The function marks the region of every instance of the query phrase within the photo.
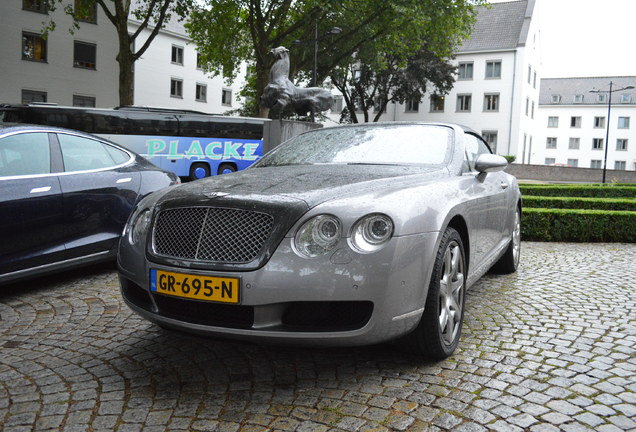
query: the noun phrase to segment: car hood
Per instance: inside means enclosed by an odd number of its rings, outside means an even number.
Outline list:
[[[383,189],[401,188],[416,184],[420,185],[433,180],[448,177],[447,169],[403,166],[369,165],[303,165],[254,168],[230,174],[206,178],[185,184],[171,190],[163,199],[170,200],[197,202],[211,201],[219,198],[223,201],[244,201],[303,202],[308,209],[328,200]]]
[[[157,214],[171,209],[195,207],[228,208],[249,214],[262,213],[272,216],[274,223],[258,257],[249,263],[223,263],[167,258],[148,252],[154,262],[217,271],[236,270],[244,271],[258,269],[267,262],[280,242],[298,220],[310,209],[328,200],[340,199],[376,191],[389,192],[449,176],[446,170],[428,170],[420,167],[339,165],[306,165],[295,166],[252,168],[240,172],[202,179],[171,188],[157,199],[155,209]],[[252,226],[242,226],[237,232],[245,229],[248,233]],[[181,225],[188,225],[191,221],[181,220]]]

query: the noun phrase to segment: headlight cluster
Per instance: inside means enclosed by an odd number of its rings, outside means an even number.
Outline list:
[[[339,219],[331,215],[318,215],[304,223],[295,235],[294,245],[298,254],[307,258],[311,258],[331,252],[337,247],[342,235],[342,224]],[[360,253],[372,253],[382,248],[390,239],[393,233],[393,222],[388,216],[381,214],[370,214],[360,219],[354,224],[349,241],[352,248]]]
[[[380,249],[388,242],[392,235],[393,231],[393,224],[389,216],[378,214],[367,216],[359,220],[354,226],[352,232],[350,241],[354,249],[361,253],[371,253]]]
[[[135,244],[140,241],[143,237],[149,226],[151,219],[151,213],[148,208],[137,215],[135,219],[131,221],[131,224],[129,228],[129,240],[131,244]]]

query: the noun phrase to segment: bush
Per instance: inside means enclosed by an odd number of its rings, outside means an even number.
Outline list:
[[[523,208],[522,236],[523,240],[569,242],[636,242],[636,212],[630,211],[573,210],[565,209]]]
[[[503,155],[503,157],[507,160],[508,164],[512,164],[516,159],[516,156],[514,155]]]
[[[617,211],[636,211],[636,198],[591,198],[569,197],[552,197],[527,195],[523,197],[523,204],[525,208],[576,209],[604,210]]]
[[[636,198],[636,186],[621,185],[621,186],[593,184],[562,184],[555,185],[533,184],[520,184],[520,188],[523,195],[541,196],[564,197],[619,198]]]

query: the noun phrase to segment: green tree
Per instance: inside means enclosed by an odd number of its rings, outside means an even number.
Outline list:
[[[345,68],[358,62],[358,56],[369,58],[368,52],[390,53],[401,67],[406,67],[408,59],[413,57],[424,48],[438,58],[449,58],[461,41],[469,35],[474,19],[474,5],[484,4],[485,0],[307,0],[301,2],[292,0],[205,0],[205,5],[192,10],[186,26],[209,72],[233,80],[244,61],[249,63],[248,89],[243,89],[250,96],[256,114],[267,117],[267,110],[258,106],[258,98],[267,84],[273,59],[268,53],[273,47],[284,46],[290,49],[290,80],[298,82],[309,82],[313,66],[314,32],[317,26],[318,35],[326,35],[335,25],[343,30],[340,34],[320,37],[317,68],[317,82],[321,83],[337,68]],[[294,40],[309,42],[301,45],[293,45]]]
[[[133,83],[133,65],[146,51],[160,30],[173,14],[183,18],[192,4],[192,0],[46,0],[49,10],[54,11],[60,6],[65,13],[73,18],[73,24],[69,31],[73,32],[79,28],[81,22],[92,16],[99,7],[117,31],[119,51],[116,57],[119,67],[119,105],[130,105],[134,104]],[[133,33],[129,33],[128,22],[130,16],[135,16],[140,23],[138,27]],[[46,25],[43,31],[44,35],[55,29],[56,23],[52,18]],[[146,29],[149,33],[145,34]]]
[[[452,89],[454,82],[454,75],[456,68],[446,60],[442,59],[430,52],[428,48],[424,47],[403,61],[399,57],[391,53],[382,53],[372,54],[368,59],[363,56],[356,56],[357,62],[343,67],[338,67],[333,70],[330,76],[331,83],[342,93],[345,105],[341,117],[341,122],[348,123],[360,123],[357,112],[361,112],[363,122],[377,122],[385,111],[389,102],[404,103],[410,100],[419,103],[429,88],[433,86],[436,94],[445,94]]]

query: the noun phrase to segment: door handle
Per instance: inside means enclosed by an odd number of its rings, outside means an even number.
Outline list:
[[[507,189],[509,185],[507,182],[502,181],[501,184],[501,188],[503,189]]]
[[[44,187],[40,187],[34,188],[30,190],[30,194],[32,194],[48,192],[51,190],[51,186],[46,186]]]
[[[126,178],[122,178],[117,180],[116,183],[118,184],[127,183],[132,181],[132,178],[130,177]]]

